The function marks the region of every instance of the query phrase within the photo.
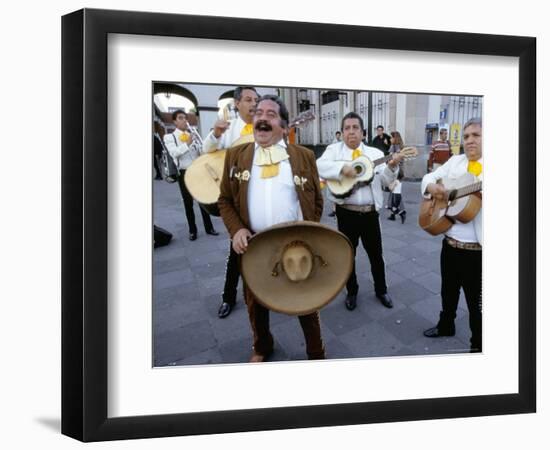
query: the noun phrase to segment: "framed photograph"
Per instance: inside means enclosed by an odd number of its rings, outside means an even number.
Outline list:
[[[81,9],[62,18],[62,288],[62,433],[83,441],[91,441],[431,419],[534,412],[536,395],[536,232],[536,141],[536,42],[535,38],[214,17]],[[154,168],[151,129],[161,125],[160,156],[172,134],[189,133],[190,142],[205,141],[221,121],[238,118],[239,86],[281,98],[288,109],[293,134],[285,135],[285,143],[310,148],[317,157],[337,142],[343,116],[351,111],[362,119],[365,142],[372,146],[379,124],[389,131],[401,130],[405,143],[418,149],[419,157],[404,164],[403,199],[409,213],[385,224],[392,211],[380,212],[389,291],[394,308],[379,303],[371,287],[366,256],[357,252],[357,277],[362,288],[355,311],[344,308],[345,291],[319,312],[327,360],[308,362],[297,319],[271,312],[275,349],[270,363],[247,364],[253,337],[241,291],[230,317],[219,317],[226,256],[230,245],[224,223],[206,204],[191,206],[197,225],[192,228],[183,191]],[[434,239],[417,226],[422,180],[441,129],[449,131],[449,150],[455,154],[468,153],[461,136],[472,117],[483,118],[483,138],[483,350],[471,353],[468,309],[459,310],[462,332],[434,343],[421,332],[439,313],[439,251],[441,236]],[[173,241],[161,247],[162,235],[155,239],[156,226],[167,229]],[[336,229],[328,200],[321,221]],[[177,132],[179,111],[184,113],[185,125]],[[171,103],[178,96],[187,101]]]

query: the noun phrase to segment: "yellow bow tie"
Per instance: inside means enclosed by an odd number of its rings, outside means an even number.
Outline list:
[[[274,145],[266,148],[260,147],[259,146],[256,152],[254,160],[254,164],[258,166],[262,166],[262,171],[261,178],[270,178],[278,175],[279,171],[279,163],[284,160],[288,159],[289,155],[284,147],[278,145]]]
[[[250,124],[246,124],[241,131],[240,135],[242,136],[249,135],[253,134],[253,125],[251,122]]]
[[[477,177],[478,176],[482,173],[482,164],[478,161],[469,161],[468,164],[468,172],[471,173]]]
[[[179,140],[185,143],[186,143],[190,140],[190,136],[188,132],[184,132],[179,136]]]
[[[361,150],[360,148],[356,148],[358,149],[353,150],[352,154],[352,158],[353,160],[357,158],[361,155]]]

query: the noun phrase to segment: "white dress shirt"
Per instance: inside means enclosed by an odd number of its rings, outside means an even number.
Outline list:
[[[432,196],[425,191],[429,183],[435,183],[440,179],[444,178],[453,179],[457,179],[468,172],[468,160],[465,154],[453,156],[444,164],[432,172],[424,175],[421,186],[421,193],[426,199]],[[476,242],[482,245],[483,238],[482,233],[482,209],[481,209],[473,220],[465,224],[461,223],[457,221],[445,234],[454,239],[463,242]],[[478,162],[483,164],[483,158],[479,158]],[[482,181],[482,172],[477,178]]]
[[[273,225],[288,221],[303,220],[303,216],[296,191],[296,187],[294,183],[291,165],[289,159],[279,162],[279,174],[270,178],[261,178],[262,166],[253,164],[250,177],[248,184],[248,208],[250,225],[253,232],[259,232]],[[277,145],[282,146],[286,148],[286,145],[282,139]],[[255,143],[255,152],[258,151],[259,145]]]
[[[377,211],[381,209],[383,205],[383,200],[382,185],[388,186],[396,179],[399,168],[391,169],[387,164],[383,163],[374,168],[374,178],[370,184],[359,188],[349,197],[342,199],[334,197],[328,188],[327,193],[327,198],[331,201],[337,204],[364,205],[374,204]],[[353,149],[351,149],[343,142],[339,142],[328,146],[323,154],[317,161],[317,165],[320,177],[326,180],[342,180],[342,176],[341,171],[344,165],[352,162]],[[376,148],[367,146],[362,143],[360,143],[361,154],[368,157],[372,161],[384,157],[384,153]]]
[[[212,130],[203,141],[202,153],[214,152],[217,149],[223,149],[230,148],[241,136],[241,132],[246,125],[246,124],[239,114],[236,119],[231,120],[229,128],[217,139],[214,135],[214,131]]]
[[[193,149],[186,143],[181,141],[180,137],[183,133],[181,130],[177,129],[172,133],[166,134],[164,136],[164,143],[169,153],[172,157],[180,170],[184,170],[188,168],[194,160],[199,156],[199,152]]]

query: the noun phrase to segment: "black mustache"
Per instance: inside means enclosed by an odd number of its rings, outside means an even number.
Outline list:
[[[255,130],[260,131],[272,131],[272,126],[266,121],[258,121],[255,126]]]

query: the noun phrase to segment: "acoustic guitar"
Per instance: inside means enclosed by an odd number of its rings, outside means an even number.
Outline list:
[[[475,218],[482,206],[482,195],[481,197],[482,183],[474,175],[467,173],[462,176],[454,180],[448,179],[437,180],[446,188],[446,194],[444,199],[428,199],[423,201],[420,207],[418,223],[421,228],[430,234],[435,236],[446,232],[457,221],[463,223],[467,223]]]
[[[330,180],[326,180],[326,184],[333,195],[337,198],[346,198],[353,194],[358,188],[370,184],[374,178],[375,172],[375,167],[389,161],[393,155],[388,155],[373,161],[363,154],[352,161],[346,161],[356,170],[356,177],[349,177],[343,176],[341,180],[334,179]],[[405,147],[398,152],[403,155],[405,160],[412,159],[418,155],[418,150],[414,147]]]
[[[220,186],[223,173],[226,149],[219,149],[205,154],[195,159],[186,171],[185,176],[185,183],[191,195],[205,211],[214,216],[220,216],[219,210],[217,204],[220,193]],[[232,146],[235,146],[247,143],[254,142],[254,135],[246,135],[239,138]]]

